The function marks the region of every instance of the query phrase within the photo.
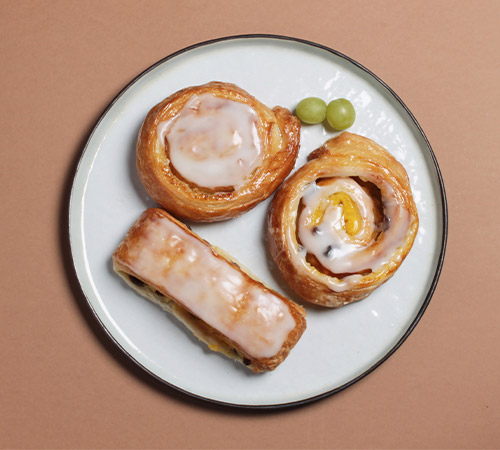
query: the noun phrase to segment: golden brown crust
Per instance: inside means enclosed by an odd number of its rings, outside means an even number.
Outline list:
[[[288,355],[303,333],[306,327],[305,312],[303,308],[264,285],[252,275],[246,271],[236,262],[216,249],[197,235],[189,228],[166,212],[158,208],[150,208],[143,213],[130,229],[123,241],[119,244],[112,257],[114,270],[120,276],[136,291],[150,300],[156,303],[182,321],[200,340],[208,345],[212,350],[220,352],[244,364],[256,373],[274,370]],[[264,290],[272,292],[286,304],[296,324],[281,348],[277,354],[269,358],[255,358],[248,354],[237,344],[197,317],[163,289],[160,282],[156,283],[151,280],[147,282],[130,268],[133,264],[130,250],[136,246],[144,232],[144,224],[153,217],[159,217],[173,222],[191,236],[200,241],[210,248],[214,256],[231,264],[239,270],[249,283],[260,286]]]
[[[278,106],[272,110],[233,83],[211,82],[206,84],[183,89],[173,94],[151,109],[144,121],[138,137],[137,148],[137,167],[140,178],[147,192],[159,205],[178,217],[195,221],[208,222],[223,220],[235,217],[252,208],[257,204],[271,195],[293,168],[298,152],[300,140],[300,121],[286,109]],[[209,93],[215,96],[243,103],[253,108],[258,115],[258,128],[264,156],[261,164],[247,179],[244,185],[235,190],[222,189],[213,191],[196,186],[177,176],[170,163],[164,144],[159,142],[157,135],[158,124],[175,116],[193,95],[199,95]]]
[[[376,288],[389,279],[398,268],[412,247],[418,228],[418,214],[412,195],[408,177],[402,165],[382,147],[373,141],[361,136],[344,132],[311,153],[308,162],[284,182],[273,199],[268,218],[268,235],[271,254],[286,282],[306,301],[328,307],[336,308],[365,298]],[[346,170],[357,176],[367,180],[379,188],[385,182],[391,186],[401,207],[409,212],[409,227],[406,233],[404,242],[381,268],[365,275],[350,289],[338,292],[333,291],[328,285],[331,275],[308,263],[298,264],[291,247],[298,247],[296,224],[301,195],[306,186],[319,179],[334,177],[340,173],[344,174]],[[372,250],[377,251],[378,238]]]

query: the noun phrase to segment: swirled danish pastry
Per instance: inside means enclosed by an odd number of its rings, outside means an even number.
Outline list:
[[[287,356],[306,328],[305,313],[302,308],[261,283],[240,268],[238,264],[222,254],[180,222],[161,209],[151,208],[146,210],[131,228],[113,255],[113,268],[132,288],[179,319],[203,342],[211,349],[222,353],[244,364],[256,373],[275,369]]]
[[[233,83],[211,82],[200,86],[194,86],[178,91],[151,109],[144,121],[138,137],[136,157],[139,176],[147,192],[161,206],[178,217],[195,221],[208,222],[228,219],[240,215],[271,195],[293,168],[297,156],[300,140],[300,121],[286,109],[278,106],[272,110]]]
[[[402,165],[382,147],[373,141],[361,136],[344,132],[311,153],[308,162],[284,182],[273,199],[268,219],[268,234],[271,254],[287,283],[305,300],[312,303],[335,308],[363,299],[394,274],[412,247],[418,228],[418,216],[407,174]]]

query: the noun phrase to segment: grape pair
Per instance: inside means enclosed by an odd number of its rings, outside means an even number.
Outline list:
[[[309,97],[300,101],[297,106],[295,112],[298,118],[303,122],[309,124],[315,124],[323,122],[326,119],[329,125],[336,130],[344,130],[350,127],[354,123],[356,116],[355,110],[351,102],[343,97],[332,101],[327,105],[325,101],[316,97]]]

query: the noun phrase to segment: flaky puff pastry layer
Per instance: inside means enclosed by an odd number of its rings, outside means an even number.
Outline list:
[[[138,174],[147,192],[159,205],[179,218],[202,222],[220,221],[235,217],[247,211],[270,196],[293,169],[298,152],[300,141],[300,121],[285,108],[278,106],[271,109],[234,84],[213,81],[203,85],[185,88],[173,94],[151,109],[144,121],[138,137],[136,157]],[[168,150],[168,143],[158,139],[157,129],[159,124],[175,117],[194,95],[200,96],[207,93],[217,97],[242,103],[251,107],[258,114],[257,129],[261,144],[262,159],[260,163],[246,179],[243,185],[233,189],[208,189],[183,179],[172,166]]]
[[[230,257],[201,238],[184,224],[159,208],[150,208],[143,213],[130,229],[113,254],[112,258],[114,271],[134,290],[176,317],[201,341],[208,345],[211,350],[219,352],[243,364],[256,373],[271,371],[284,361],[307,327],[304,309],[266,286]]]
[[[401,164],[387,151],[375,142],[359,135],[344,132],[311,153],[308,162],[284,182],[273,199],[268,218],[268,236],[271,254],[286,282],[306,301],[327,307],[336,308],[363,299],[391,277],[400,266],[412,247],[419,225],[417,209],[413,198],[407,173]],[[370,196],[368,215],[374,223],[365,225],[361,219],[362,227],[369,226],[369,238],[364,237],[364,243],[360,243],[359,260],[366,267],[358,267],[353,271],[346,270],[336,273],[328,269],[302,245],[298,231],[300,221],[305,195],[321,186],[332,184],[336,182],[348,185],[355,183],[364,191],[360,197]],[[336,245],[328,246],[327,250],[333,254],[339,246],[337,240]],[[312,227],[310,233],[318,232],[318,227]],[[348,202],[344,201],[344,214]],[[320,216],[329,212],[320,211]],[[361,236],[364,230],[358,230]]]

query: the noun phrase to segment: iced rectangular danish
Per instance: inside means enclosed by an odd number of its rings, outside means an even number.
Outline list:
[[[145,211],[131,228],[112,256],[114,269],[133,289],[173,314],[187,326],[197,337],[212,349],[243,363],[256,373],[275,369],[287,356],[306,328],[305,313],[301,307],[261,283],[194,233],[186,226],[161,209],[152,208]]]

